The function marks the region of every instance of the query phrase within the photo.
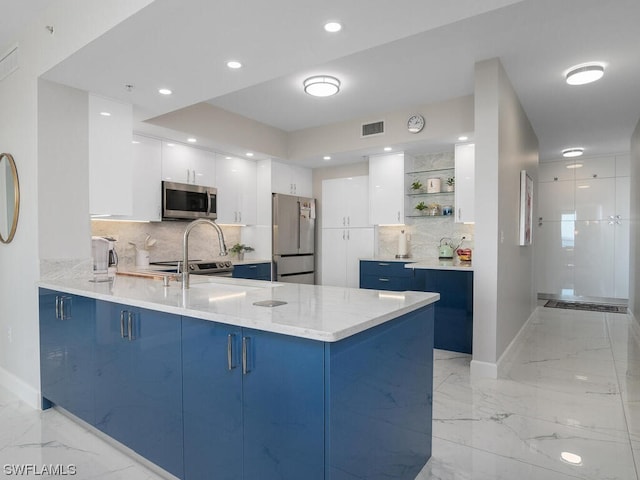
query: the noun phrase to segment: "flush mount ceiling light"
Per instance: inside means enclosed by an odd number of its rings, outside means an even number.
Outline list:
[[[255,154],[251,152],[247,152],[246,155],[248,157],[253,157],[254,155]]]
[[[111,116],[111,113],[104,111],[100,112],[100,115],[103,116],[107,117]]]
[[[562,151],[562,153],[563,157],[568,158],[572,158],[582,156],[584,152],[584,148],[567,148]]]
[[[604,73],[604,66],[600,64],[595,64],[583,64],[572,67],[566,74],[566,82],[570,85],[582,85],[594,82],[603,77]]]
[[[325,97],[334,95],[339,92],[341,83],[337,78],[325,75],[308,77],[303,83],[305,92],[310,95],[318,97]]]
[[[160,88],[158,91],[159,94],[164,95],[170,95],[173,93],[172,90],[171,90],[167,88]]]
[[[331,160],[331,156],[327,156],[329,155],[325,156],[324,155],[323,160],[327,161]]]
[[[327,22],[324,26],[325,31],[329,33],[335,33],[341,31],[342,27],[341,23],[335,22]]]
[[[227,67],[231,69],[238,69],[242,67],[242,63],[238,61],[228,61],[227,63]]]

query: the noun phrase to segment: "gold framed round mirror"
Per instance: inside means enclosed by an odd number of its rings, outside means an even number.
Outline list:
[[[5,244],[9,243],[13,240],[17,227],[20,205],[20,194],[18,174],[14,159],[11,154],[3,153],[0,156],[0,242]]]

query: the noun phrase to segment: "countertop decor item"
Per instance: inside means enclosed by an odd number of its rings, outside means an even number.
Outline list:
[[[442,237],[438,249],[439,255],[439,259],[452,259],[453,255],[454,247],[452,239],[447,237]]]
[[[441,178],[437,177],[432,177],[427,179],[427,193],[440,193],[441,191]]]
[[[448,192],[453,192],[455,187],[455,177],[448,177],[446,181],[446,183],[445,190]]]
[[[395,256],[395,258],[409,258],[408,249],[408,239],[405,230],[401,230],[398,239],[398,252]]]
[[[244,256],[245,252],[250,252],[255,250],[253,247],[242,244],[237,243],[231,247],[230,250],[231,253],[237,255],[239,261],[240,261],[244,260]]]

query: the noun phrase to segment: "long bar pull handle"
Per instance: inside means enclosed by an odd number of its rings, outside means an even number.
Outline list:
[[[301,212],[302,214],[301,207],[301,203],[299,200],[297,203],[297,227],[298,231],[297,236],[297,245],[298,251],[300,250],[301,246],[301,240],[300,236],[301,230]]]
[[[60,303],[61,299],[60,296],[56,296],[55,299],[55,318],[59,320],[60,318],[61,320],[60,309]]]
[[[233,343],[235,338],[235,334],[229,334],[228,337],[227,352],[227,356],[228,370],[230,371],[234,369],[235,367],[233,364]]]
[[[379,281],[384,282],[388,282],[391,281],[387,278],[379,278]]]
[[[242,371],[243,375],[247,375],[250,371],[248,367],[248,349],[249,345],[250,337],[243,337],[242,342]]]
[[[132,312],[128,312],[128,337],[129,341],[133,341],[134,340],[133,329],[133,320],[134,320]]]
[[[125,319],[125,314],[128,313],[124,310],[123,309],[120,313],[120,328],[121,338],[126,338],[125,333],[125,325],[124,327]]]
[[[65,310],[64,306],[65,298],[63,295],[60,299],[60,320],[64,320],[66,319]]]

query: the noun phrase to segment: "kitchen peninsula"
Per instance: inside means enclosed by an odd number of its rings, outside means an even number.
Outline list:
[[[392,478],[413,480],[431,455],[433,345],[433,305],[440,295],[421,292],[391,292],[210,277],[193,278],[190,290],[173,281],[166,287],[158,280],[119,276],[112,282],[94,283],[84,279],[63,279],[40,282],[41,361],[43,406],[58,405],[177,477],[188,479],[323,479]]]

